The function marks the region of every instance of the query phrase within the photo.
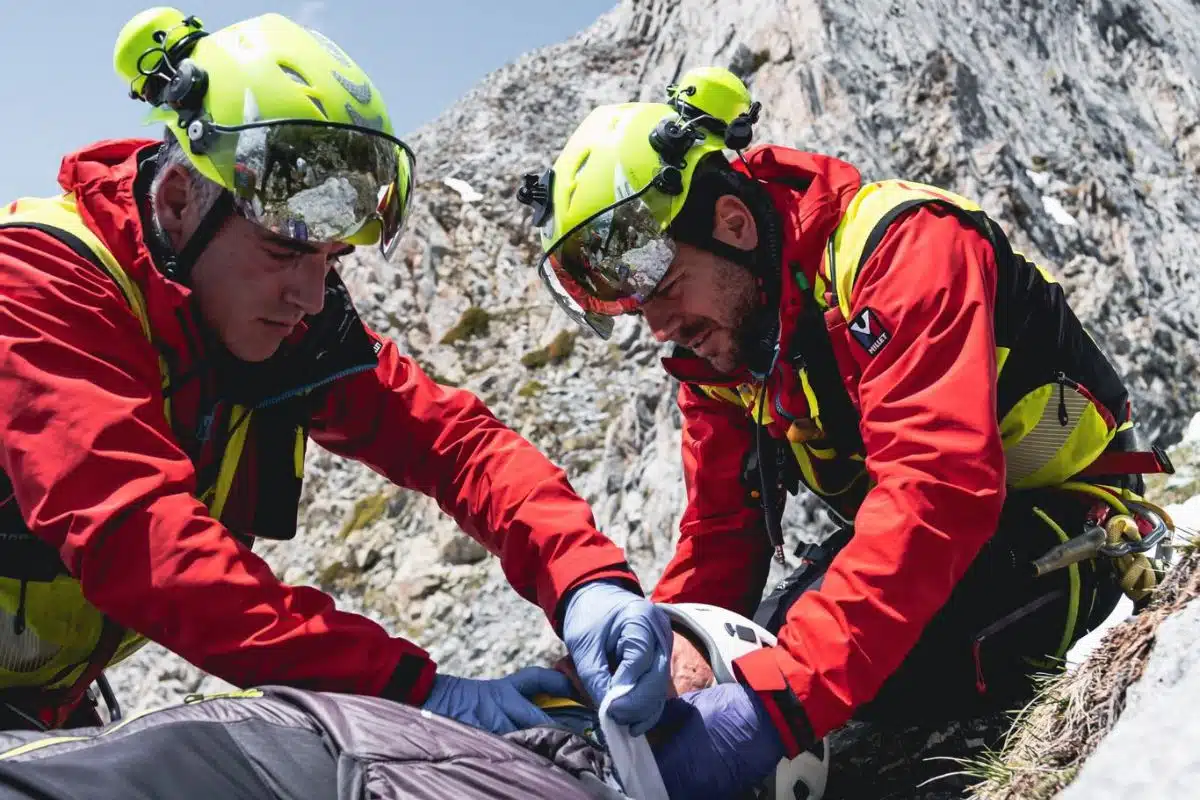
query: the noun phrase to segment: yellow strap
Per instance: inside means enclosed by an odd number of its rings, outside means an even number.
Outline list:
[[[64,194],[53,198],[23,198],[12,204],[13,210],[0,211],[0,225],[35,223],[59,229],[73,236],[85,245],[116,284],[127,301],[139,323],[146,338],[153,344],[153,337],[145,299],[142,293],[107,247],[83,221],[79,214],[74,194]],[[169,370],[165,359],[160,352],[158,358],[164,396],[164,412],[167,419],[171,420],[171,406],[166,394],[169,384]]]
[[[823,430],[821,423],[821,407],[817,396],[811,385],[806,369],[802,369],[798,371],[802,390],[809,407],[809,415],[817,426]]]
[[[1088,494],[1097,498],[1116,509],[1120,514],[1132,515],[1129,509],[1114,491],[1107,490],[1097,485],[1071,481],[1060,484],[1057,488]]]
[[[542,693],[534,695],[531,700],[538,708],[545,709],[572,708],[587,708],[587,706],[569,697],[559,697]]]
[[[1011,352],[1011,348],[1000,346],[996,346],[997,370],[997,377],[999,377],[1003,371],[1004,367]]]
[[[85,244],[117,284],[131,306],[148,340],[152,339],[150,325],[144,297],[139,289],[101,240],[88,228],[79,215],[74,195],[65,194],[55,198],[24,198],[16,201],[14,210],[0,214],[0,224],[10,224],[26,222],[44,224],[67,232]]]
[[[230,414],[229,422],[231,434],[223,455],[215,487],[215,495],[210,510],[213,517],[219,519],[223,512],[246,441],[252,410],[235,404]]]
[[[296,436],[294,452],[294,464],[295,476],[303,479],[307,437],[303,428],[298,427],[296,431]]]
[[[762,382],[755,384],[740,384],[737,389],[742,401],[752,419],[766,426],[773,424],[775,420],[772,410],[771,396]]]
[[[1078,615],[1081,585],[1078,563],[1068,565],[1069,585],[1069,594],[1067,619],[1059,646],[1053,658],[1057,660],[1062,659],[1070,646]],[[1062,542],[1067,542],[1071,539],[1064,530],[1040,508],[1034,506],[1033,511],[1040,518],[1051,528]]]
[[[133,714],[91,736],[59,736],[36,740],[0,753],[0,760],[11,759],[24,754],[60,744],[89,740],[113,734],[133,722],[153,713],[166,710],[162,708],[155,708],[141,711]],[[263,697],[263,691],[256,689],[236,690],[199,695],[189,695],[184,701],[186,705],[220,699],[250,699]]]
[[[981,211],[977,204],[962,196],[937,187],[909,181],[887,180],[867,184],[858,191],[848,207],[832,238],[832,247],[827,252],[826,272],[832,270],[839,307],[847,322],[852,316],[851,296],[860,262],[868,239],[878,223],[890,212],[901,204],[916,200],[934,202],[938,201],[959,207],[967,211]]]
[[[731,389],[726,387],[702,385],[699,388],[708,396],[713,399],[729,403],[740,407],[744,407],[741,398],[736,392]]]
[[[161,709],[147,709],[131,715],[91,736],[59,736],[36,740],[0,753],[0,760],[10,759],[24,754],[60,744],[89,740],[113,734],[129,724]]]
[[[162,708],[155,708],[141,711],[133,714],[91,736],[59,736],[36,740],[0,753],[0,760],[11,759],[24,754],[60,744],[83,741],[113,734],[133,722],[153,713],[166,710]],[[248,690],[237,690],[200,695],[190,695],[184,700],[185,704],[221,699],[244,699],[261,698],[263,694],[262,690],[250,689]]]

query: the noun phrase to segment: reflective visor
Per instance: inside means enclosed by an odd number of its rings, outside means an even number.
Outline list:
[[[608,338],[613,326],[612,317],[635,311],[652,293],[665,275],[677,253],[675,243],[663,230],[657,218],[642,198],[649,186],[621,200],[589,218],[562,237],[543,257],[538,269],[539,275],[556,301],[576,321],[587,325],[603,338]]]
[[[220,137],[209,153],[217,165],[231,162],[235,203],[240,214],[278,234],[303,241],[339,241],[362,245],[378,243],[386,258],[393,254],[409,210],[415,170],[412,152],[399,139],[365,128],[290,120],[256,123],[232,127],[213,126]]]

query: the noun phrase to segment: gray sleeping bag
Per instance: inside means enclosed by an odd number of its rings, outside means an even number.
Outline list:
[[[617,791],[608,756],[595,742],[564,728],[541,727],[498,737],[415,708],[379,698],[272,687],[254,691],[204,697],[101,727],[66,731],[0,733],[0,799],[77,800],[105,798],[128,800],[198,800],[212,798],[256,798],[353,800],[451,798],[552,798],[556,800],[617,800],[626,796]]]

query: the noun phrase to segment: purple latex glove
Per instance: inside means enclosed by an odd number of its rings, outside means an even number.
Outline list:
[[[573,692],[569,679],[559,671],[541,667],[526,667],[506,677],[494,679],[471,679],[442,674],[435,675],[433,687],[423,706],[427,710],[496,734],[503,734],[535,726],[554,724],[549,716],[529,699],[538,694],[546,694],[559,697],[570,697]]]
[[[765,708],[754,692],[741,684],[730,683],[688,693],[667,701],[660,723],[655,729],[655,754],[665,786],[671,798],[721,798],[738,797],[765,782],[785,754],[783,744]]]
[[[615,583],[600,580],[584,584],[572,592],[564,612],[563,636],[581,681],[596,704],[601,703],[612,685],[630,685],[633,689],[612,703],[609,712],[614,722],[629,726],[633,735],[641,735],[658,721],[670,684],[670,666],[673,638],[666,613],[641,596]],[[615,665],[615,671],[610,672],[610,664]]]

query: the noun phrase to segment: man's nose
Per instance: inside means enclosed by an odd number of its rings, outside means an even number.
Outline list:
[[[302,256],[294,271],[295,279],[289,283],[285,291],[285,298],[287,302],[303,311],[306,316],[319,313],[323,308],[325,293],[325,279],[327,272],[327,262],[323,253]]]

